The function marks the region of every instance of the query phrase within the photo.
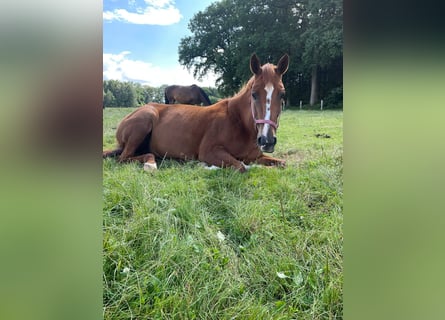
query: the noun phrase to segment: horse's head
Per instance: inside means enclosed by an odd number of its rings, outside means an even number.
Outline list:
[[[286,54],[281,58],[276,66],[268,63],[262,66],[256,54],[253,54],[250,60],[250,68],[253,74],[255,75],[251,91],[251,108],[253,117],[257,131],[257,142],[262,152],[273,152],[277,140],[276,133],[278,126],[278,121],[284,101],[285,88],[282,82],[282,75],[287,71],[289,63],[289,56]]]

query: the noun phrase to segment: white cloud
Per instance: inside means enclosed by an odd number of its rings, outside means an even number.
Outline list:
[[[151,63],[139,60],[132,60],[127,57],[131,53],[128,51],[124,51],[118,54],[103,53],[103,78],[106,80],[116,79],[114,80],[137,82],[155,87],[158,87],[165,84],[189,85],[194,83],[201,86],[207,86],[214,87],[216,78],[215,74],[210,74],[201,81],[194,79],[192,74],[178,64],[167,68],[162,68]]]
[[[107,11],[103,12],[103,20],[113,21],[113,20],[126,22],[128,23],[144,25],[170,25],[179,22],[182,17],[179,10],[174,5],[174,1],[170,0],[144,0],[146,6],[142,7],[136,7],[136,1],[129,1],[129,7],[135,10],[131,12],[125,9],[116,9],[112,11]]]

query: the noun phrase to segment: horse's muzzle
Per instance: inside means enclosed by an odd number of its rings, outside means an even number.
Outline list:
[[[270,153],[274,152],[274,147],[277,141],[276,137],[271,137],[269,138],[265,136],[261,135],[258,139],[257,141],[258,145],[259,146],[261,151],[264,152]]]

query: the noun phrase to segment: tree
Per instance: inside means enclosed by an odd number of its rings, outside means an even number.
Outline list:
[[[209,6],[205,11],[197,13],[189,24],[189,28],[194,35],[182,39],[179,48],[179,61],[189,69],[193,68],[194,76],[202,77],[210,70],[219,75],[217,84],[223,95],[230,95],[237,91],[243,83],[247,81],[251,75],[248,65],[251,54],[255,52],[267,62],[275,62],[281,57],[283,53],[287,53],[291,56],[296,54],[299,46],[298,41],[298,36],[301,32],[299,23],[302,10],[296,7],[293,1],[285,0],[254,0],[250,1],[224,0]]]
[[[116,105],[116,100],[112,92],[108,90],[107,90],[104,96],[103,101],[103,105],[105,108],[110,107],[115,107]]]
[[[129,82],[124,82],[122,83],[121,84],[121,89],[120,96],[121,100],[120,102],[122,107],[136,107],[137,105],[136,94],[136,90],[134,84]]]
[[[196,14],[189,23],[189,28],[193,35],[181,39],[179,47],[179,62],[189,69],[193,69],[193,74],[199,78],[211,70],[218,75],[217,85],[223,95],[233,95],[251,75],[248,64],[251,53],[257,53],[264,62],[276,62],[284,53],[288,53],[291,61],[289,69],[283,79],[287,93],[289,102],[296,103],[303,98],[303,93],[307,93],[311,85],[311,80],[315,78],[313,89],[317,89],[319,68],[329,70],[330,65],[342,52],[342,13],[340,0],[317,1],[305,0],[253,0],[249,1],[233,0],[222,0],[212,4],[203,11]],[[330,82],[324,82],[327,91],[331,90],[330,85],[337,85]]]
[[[151,87],[150,92],[150,101],[161,103],[164,103],[165,101],[164,95],[164,91],[167,86],[166,83],[165,85],[161,85],[159,88]]]
[[[118,107],[136,107],[137,103],[136,96],[136,91],[135,87],[132,83],[128,82],[121,82],[117,80],[105,80],[103,84],[104,88],[103,89],[105,93],[110,92],[114,98],[114,100],[112,99],[110,94],[108,94],[107,101],[112,104],[109,106]],[[106,108],[109,105],[105,105]],[[104,99],[105,102],[105,96]]]
[[[218,3],[213,3],[203,12],[198,12],[189,23],[189,28],[194,35],[181,39],[179,49],[179,62],[189,69],[193,68],[193,75],[199,79],[210,70],[221,76],[217,80],[217,84],[222,87],[222,91],[228,94],[233,91],[233,87],[239,85],[241,80],[237,72],[238,68],[233,62],[239,55],[236,44],[234,44],[234,40],[241,29],[238,23],[236,1],[230,0],[226,0]]]
[[[304,46],[302,54],[302,60],[306,67],[310,70],[311,82],[310,105],[314,105],[318,101],[319,87],[319,76],[320,68],[326,68],[336,59],[342,55],[342,35],[343,31],[342,24],[342,19],[343,13],[341,0],[309,0],[305,16],[307,20],[307,26],[305,31],[302,35]]]

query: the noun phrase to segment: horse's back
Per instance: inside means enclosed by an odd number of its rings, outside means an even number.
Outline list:
[[[212,117],[215,112],[214,111],[205,109],[198,106],[185,104],[176,104],[174,105],[154,103],[143,106],[147,109],[147,114],[154,112],[151,110],[156,110],[157,115],[159,119],[158,121],[158,125],[176,125],[181,127],[185,126],[189,127],[199,125],[203,121],[208,122]]]
[[[154,118],[158,118],[158,112],[157,108],[152,105],[154,104],[148,104],[141,106],[123,118],[122,122],[121,123],[127,122],[131,120],[133,121],[136,120],[144,121],[147,120],[152,120],[154,116]]]
[[[130,135],[140,136],[150,134],[150,152],[159,157],[167,157],[185,159],[198,159],[203,145],[211,143],[219,143],[221,133],[225,131],[231,132],[230,125],[227,115],[227,103],[222,102],[205,108],[197,106],[181,104],[172,105],[168,104],[150,103],[135,110],[124,118],[118,128],[118,141],[124,143],[129,140]]]
[[[219,118],[224,112],[221,107],[205,108],[182,104],[169,105],[161,104],[151,104],[151,107],[157,110],[158,114],[158,118],[152,130],[151,149],[157,156],[162,157],[166,155],[169,157],[187,159],[197,159],[202,141],[207,135],[217,133],[212,128],[215,119]]]

